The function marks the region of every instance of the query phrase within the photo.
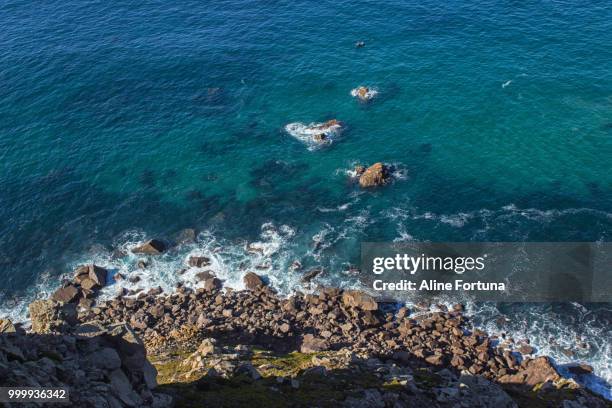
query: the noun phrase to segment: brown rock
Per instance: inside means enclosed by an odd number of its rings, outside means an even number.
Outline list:
[[[534,349],[533,347],[527,344],[522,344],[518,349],[519,352],[524,355],[529,354],[533,354],[535,350]]]
[[[348,290],[343,292],[342,297],[342,303],[346,306],[355,308],[360,310],[369,311],[375,311],[378,309],[378,305],[372,296],[360,291],[352,290]]]
[[[70,284],[65,287],[61,288],[55,291],[51,297],[52,300],[63,303],[69,303],[76,300],[76,298],[79,292],[76,286]]]
[[[264,284],[261,278],[256,274],[252,272],[248,272],[243,278],[243,281],[247,289],[252,291],[260,288],[264,286]]]
[[[81,287],[87,291],[92,290],[99,287],[93,280],[88,277],[81,281]]]
[[[382,163],[378,162],[366,169],[361,175],[359,179],[359,183],[361,187],[365,188],[379,186],[386,184],[390,178],[390,173],[388,167]]]
[[[16,328],[10,319],[0,319],[0,333],[14,333],[16,332]]]
[[[98,286],[102,287],[106,285],[107,281],[107,270],[94,264],[88,266],[89,271],[88,272],[88,278],[95,282]]]
[[[211,264],[210,258],[203,256],[190,256],[188,260],[188,265],[192,267],[198,267],[198,268],[209,265]]]
[[[222,287],[222,281],[215,277],[213,277],[205,280],[204,284],[204,288],[208,291],[211,291],[219,289]]]
[[[511,375],[506,375],[498,379],[500,383],[504,383],[525,384],[531,387],[535,386],[535,385],[549,381],[558,381],[561,377],[552,365],[548,357],[539,357],[535,359],[528,361],[526,367],[515,374]]]
[[[152,239],[139,246],[131,249],[132,253],[139,254],[137,253],[152,255],[157,255],[163,253],[166,249],[165,243],[160,240],[156,239]]]

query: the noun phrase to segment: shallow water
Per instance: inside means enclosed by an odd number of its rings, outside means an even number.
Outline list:
[[[94,261],[126,273],[137,273],[135,257],[112,258],[112,251],[151,236],[171,237],[184,227],[202,230],[199,242],[170,252],[154,262],[141,285],[173,286],[189,252],[215,252],[215,269],[230,285],[239,286],[242,270],[270,265],[269,269],[256,269],[286,293],[298,287],[301,273],[287,268],[297,258],[305,267],[326,266],[321,282],[351,286],[356,280],[349,267],[359,262],[359,242],[408,239],[439,241],[610,241],[612,230],[612,13],[608,2],[409,2],[283,2],[241,1],[168,3],[155,0],[127,5],[121,2],[27,1],[8,0],[0,4],[0,266],[2,313],[23,319],[27,302],[57,286],[58,278],[80,262]],[[527,307],[515,331],[538,340],[541,350],[552,353],[560,362],[568,361],[563,353],[547,345],[551,335],[568,344],[585,335],[591,347],[578,356],[595,366],[597,374],[612,382],[611,339],[609,305],[585,308],[569,307],[563,316]],[[312,150],[283,131],[286,124],[320,122],[334,118],[347,123],[347,129],[327,148]],[[346,175],[356,163],[391,162],[400,171],[394,184],[373,192],[360,192]],[[349,92],[360,84],[377,88],[380,94],[368,104],[359,103]],[[507,309],[475,309],[484,326]],[[266,250],[262,256],[246,253],[245,242],[261,241]],[[598,383],[594,387],[610,397],[610,385]],[[366,47],[354,48],[356,40],[365,40]],[[193,270],[180,279],[193,279]]]

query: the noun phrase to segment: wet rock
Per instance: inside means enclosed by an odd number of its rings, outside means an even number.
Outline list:
[[[567,367],[568,371],[573,374],[576,375],[585,375],[592,374],[593,372],[593,367],[587,364],[581,364],[574,365]]]
[[[247,289],[253,291],[258,289],[264,287],[264,283],[262,279],[256,274],[252,272],[248,272],[243,278],[243,281]]]
[[[390,179],[390,172],[387,166],[379,162],[374,164],[368,168],[363,172],[359,178],[359,183],[362,188],[367,188],[372,187],[381,186],[387,183]]]
[[[98,287],[104,287],[107,283],[107,275],[108,271],[104,268],[92,264],[88,266],[88,278],[92,280]]]
[[[207,291],[211,291],[221,289],[223,285],[220,279],[219,279],[215,277],[207,278],[204,282],[204,287]]]
[[[153,239],[148,241],[141,245],[131,249],[132,253],[137,254],[158,255],[162,253],[166,250],[166,244],[162,241],[157,239]]]
[[[203,256],[190,256],[188,260],[188,265],[192,267],[195,267],[199,268],[210,265],[211,262],[209,257]]]
[[[319,275],[323,272],[323,270],[319,268],[314,268],[305,273],[300,280],[304,283],[308,283],[310,282]]]

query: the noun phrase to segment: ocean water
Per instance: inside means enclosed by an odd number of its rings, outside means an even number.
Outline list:
[[[321,283],[351,286],[358,281],[350,266],[358,263],[360,241],[424,240],[442,241],[610,241],[612,233],[612,8],[607,1],[402,1],[376,2],[236,1],[44,1],[7,0],[0,3],[0,315],[24,319],[28,302],[53,290],[77,263],[94,261],[115,271],[144,278],[135,287],[159,285],[169,290],[179,281],[194,282],[194,270],[178,275],[190,253],[204,253],[213,256],[215,273],[237,288],[244,270],[258,270],[284,293],[300,288],[301,271],[290,270],[291,262],[299,260],[305,268],[324,266]],[[508,331],[518,338],[530,338],[540,352],[552,355],[560,365],[577,359],[594,365],[597,376],[587,380],[590,387],[610,398],[612,377],[612,305],[471,305],[476,324],[495,332]],[[198,242],[180,246],[152,262],[146,272],[136,269],[137,257],[117,253],[149,237],[173,238],[183,227],[199,230]],[[336,118],[348,126],[330,146],[313,150],[284,131],[285,124],[319,122]],[[347,175],[354,166],[380,161],[396,165],[395,183],[374,191],[360,191]],[[360,84],[378,88],[379,95],[368,104],[358,103],[349,92]],[[501,314],[512,318],[503,327],[496,322]],[[246,243],[259,247],[261,252],[247,252]],[[362,49],[353,46],[358,39],[367,43]]]

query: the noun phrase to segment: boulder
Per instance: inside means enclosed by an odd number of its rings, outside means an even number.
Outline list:
[[[77,287],[71,284],[70,284],[65,287],[60,288],[55,291],[51,297],[52,300],[63,303],[68,303],[76,301],[79,291]]]
[[[352,290],[345,290],[342,295],[342,303],[346,306],[355,308],[360,310],[367,311],[374,311],[378,310],[378,305],[372,296],[360,291]]]
[[[499,378],[499,383],[518,384],[524,384],[532,387],[536,385],[550,381],[558,381],[561,377],[551,363],[549,357],[539,357],[528,361],[525,368],[521,370],[517,373],[512,375],[508,374]]]
[[[92,353],[87,356],[87,362],[94,367],[106,370],[112,370],[117,369],[121,367],[121,360],[119,355],[115,349],[109,347],[105,347]]]
[[[160,240],[156,239],[152,239],[139,246],[131,249],[132,253],[138,254],[157,255],[162,253],[166,250],[166,246],[164,242]]]
[[[220,289],[222,286],[222,281],[215,277],[212,277],[207,279],[204,282],[204,287],[207,291],[211,291]]]
[[[593,367],[587,364],[582,363],[580,364],[574,365],[567,367],[568,371],[573,374],[576,375],[585,375],[592,374],[593,372]]]
[[[304,283],[308,283],[310,282],[319,275],[323,272],[323,270],[319,268],[313,268],[305,273],[300,280]]]
[[[379,161],[368,168],[360,175],[359,179],[359,183],[362,188],[366,188],[380,186],[386,184],[390,179],[390,172],[388,167]]]
[[[89,265],[84,265],[80,266],[75,270],[74,275],[73,281],[77,284],[81,284],[83,280],[89,276]]]
[[[211,262],[209,257],[204,256],[190,256],[188,260],[188,265],[192,267],[197,267],[199,268],[205,266],[210,265]]]
[[[107,281],[107,270],[103,268],[93,264],[88,266],[88,278],[92,280],[97,286],[102,287],[106,285]]]
[[[311,353],[325,351],[329,349],[329,345],[326,340],[322,339],[323,338],[318,338],[311,334],[307,334],[303,336],[302,343],[300,348],[300,352],[305,353]]]
[[[14,333],[16,332],[16,328],[15,326],[10,319],[0,319],[0,333]]]
[[[246,289],[254,291],[264,286],[264,283],[260,276],[252,272],[248,272],[243,278],[243,281],[245,285]]]

